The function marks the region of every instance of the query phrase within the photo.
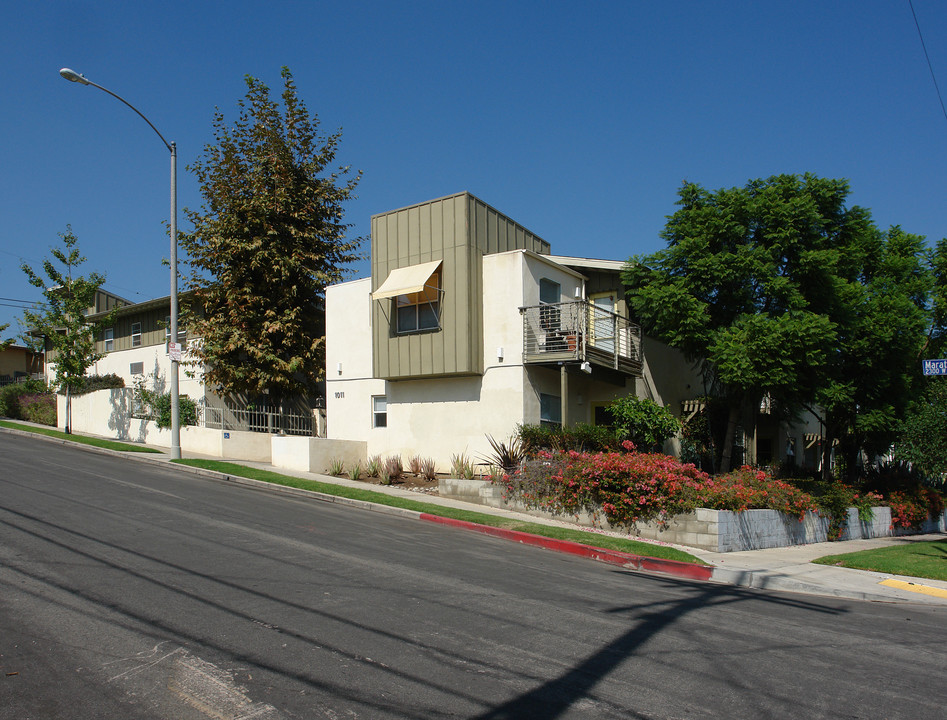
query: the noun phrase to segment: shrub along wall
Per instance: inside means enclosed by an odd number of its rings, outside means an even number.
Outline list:
[[[619,529],[655,538],[666,532],[665,540],[715,550],[747,549],[856,537],[879,537],[901,529],[920,529],[930,516],[940,519],[944,510],[939,493],[920,494],[910,502],[893,492],[881,511],[882,494],[854,489],[837,483],[817,498],[790,483],[774,479],[766,471],[745,467],[722,476],[711,477],[693,466],[661,453],[635,453],[632,443],[625,443],[625,452],[584,453],[539,451],[517,471],[494,478],[508,507],[579,520],[582,524]]]
[[[36,380],[29,380],[25,382],[6,385],[0,388],[0,416],[55,426],[57,418],[56,413],[56,399],[54,394],[49,391],[44,382]]]

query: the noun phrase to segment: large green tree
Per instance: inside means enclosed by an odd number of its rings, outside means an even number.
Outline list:
[[[911,463],[929,477],[943,482],[943,478],[947,475],[947,412],[947,378],[943,377],[928,378],[928,384],[922,397],[907,411],[896,447],[896,458]]]
[[[192,272],[187,282],[191,293],[181,302],[188,328],[201,339],[193,351],[205,369],[205,381],[253,398],[267,392],[273,399],[313,394],[324,374],[325,287],[342,279],[347,265],[361,258],[357,252],[361,240],[345,238],[350,226],[343,222],[344,205],[353,195],[360,173],[350,177],[349,167],[334,167],[341,131],[322,137],[317,116],[309,113],[299,97],[290,71],[283,67],[281,103],[271,99],[268,87],[256,78],[246,76],[247,94],[239,103],[239,118],[229,126],[218,109],[214,116],[214,140],[188,169],[197,177],[204,201],[200,211],[184,210],[194,229],[181,237]]]
[[[836,290],[839,301],[832,316],[837,328],[831,359],[814,395],[815,406],[821,414],[826,442],[823,446],[823,468],[828,470],[830,447],[838,439],[837,453],[847,474],[854,474],[860,451],[872,458],[888,450],[896,438],[899,425],[908,407],[921,391],[921,360],[928,334],[933,326],[932,295],[935,280],[923,238],[892,227],[885,233],[871,233],[858,256],[853,249],[847,263],[857,262],[857,273],[852,277],[839,280]]]
[[[807,175],[778,175],[748,182],[744,187],[708,191],[695,183],[684,183],[679,191],[678,210],[670,217],[662,234],[668,247],[651,255],[631,259],[623,274],[632,307],[646,329],[701,364],[713,388],[730,405],[720,469],[729,469],[734,430],[743,408],[756,406],[767,395],[789,416],[818,402],[824,410],[830,447],[835,437],[880,440],[894,407],[892,396],[910,385],[906,363],[914,362],[922,344],[925,288],[929,280],[918,239],[895,228],[885,234],[878,232],[867,209],[847,205],[848,182]],[[904,319],[899,328],[893,323],[897,311]],[[910,358],[898,355],[908,348],[913,352]],[[874,385],[868,375],[881,372]]]
[[[72,231],[71,226],[67,226],[67,232],[59,234],[63,246],[50,248],[51,258],[44,260],[42,269],[47,279],[24,263],[21,267],[31,285],[41,289],[46,302],[38,309],[24,311],[23,320],[34,336],[44,336],[55,366],[54,384],[66,397],[65,431],[71,433],[71,394],[81,383],[87,369],[103,355],[95,350],[95,339],[98,329],[112,322],[113,314],[90,323],[85,314],[95,305],[96,292],[106,280],[104,276],[94,272],[85,277],[77,274],[78,269],[86,260],[78,248],[78,240]]]

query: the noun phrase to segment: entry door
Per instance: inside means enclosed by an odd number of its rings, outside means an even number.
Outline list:
[[[590,324],[592,346],[606,352],[613,353],[615,349],[615,325],[613,314],[616,310],[616,301],[615,292],[590,295],[592,317]]]

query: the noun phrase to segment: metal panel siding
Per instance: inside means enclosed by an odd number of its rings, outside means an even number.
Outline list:
[[[421,250],[420,221],[420,209],[415,207],[408,210],[406,214],[407,225],[406,230],[408,241],[408,253],[407,260],[409,265],[420,262]]]
[[[378,289],[393,269],[435,260],[442,260],[442,286],[445,290],[441,310],[441,330],[434,332],[398,336],[394,329],[394,301],[373,301],[373,369],[376,377],[394,379],[457,374],[483,374],[482,255],[523,248],[548,255],[549,245],[469,193],[462,193],[372,217],[372,290]]]
[[[419,255],[424,256],[428,256],[433,252],[432,239],[432,209],[430,205],[422,207],[419,211],[419,225],[418,229],[419,241]]]
[[[468,284],[457,274],[465,272],[465,263],[458,272],[455,249],[468,246],[465,206],[466,195],[445,198],[400,210],[373,218],[373,237],[372,288],[376,290],[393,269],[435,260],[442,260],[442,285],[445,289],[442,305],[442,330],[436,332],[399,335],[394,330],[394,300],[373,302],[373,367],[375,376],[392,379],[447,374],[468,374],[472,372],[469,359],[458,355],[458,328],[467,326],[466,314],[470,307],[468,299],[459,291]]]
[[[412,264],[410,259],[411,255],[411,238],[408,232],[408,217],[410,210],[396,214],[396,224],[395,247],[398,266],[403,266]]]

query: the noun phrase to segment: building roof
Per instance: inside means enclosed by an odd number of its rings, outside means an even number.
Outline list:
[[[573,267],[600,270],[621,271],[627,263],[627,261],[598,259],[565,256],[551,255],[548,258],[559,264]]]
[[[165,306],[170,307],[170,295],[127,305],[122,305],[108,310],[88,315],[88,319],[93,320],[97,320],[106,316],[114,311],[117,316],[122,316],[155,309]]]

